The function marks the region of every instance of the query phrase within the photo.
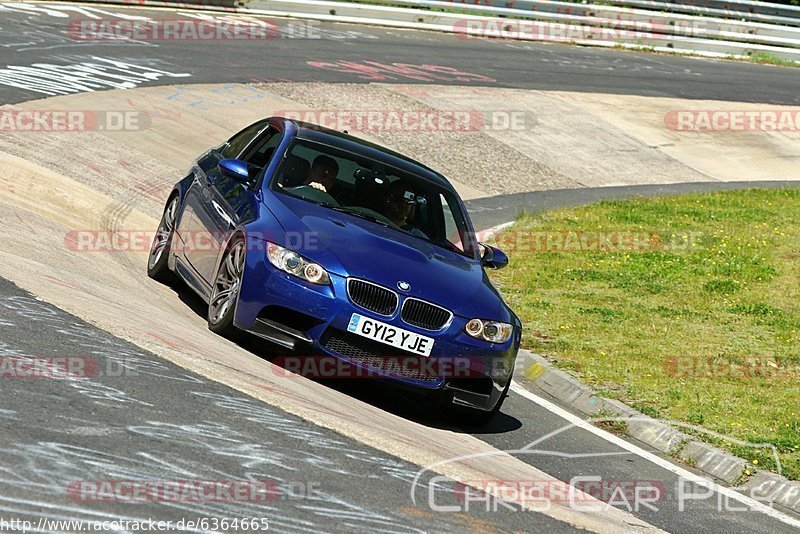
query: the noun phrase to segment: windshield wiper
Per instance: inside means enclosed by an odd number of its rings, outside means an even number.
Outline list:
[[[397,226],[392,223],[388,223],[378,218],[355,209],[344,206],[338,206],[324,205],[335,211],[351,215],[371,221],[388,228],[396,229],[421,240],[457,253],[466,257],[471,258],[471,256],[452,243],[446,240],[442,241],[437,241],[416,235]]]
[[[456,253],[471,259],[474,259],[474,257],[453,243],[446,240],[442,241],[428,240],[428,242]]]
[[[440,241],[428,240],[430,243],[455,252],[463,252],[459,248],[452,243],[448,241]]]
[[[329,208],[335,211],[345,213],[374,222],[381,225],[385,227],[389,227],[394,228],[395,226],[382,220],[378,218],[354,209],[346,207],[340,206],[332,206],[328,205]]]

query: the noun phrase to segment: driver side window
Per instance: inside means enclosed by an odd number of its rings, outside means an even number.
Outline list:
[[[281,140],[281,136],[275,128],[271,126],[265,130],[259,138],[254,144],[241,158],[243,160],[260,168],[266,167],[270,161],[275,151]]]
[[[222,147],[221,152],[222,158],[237,158],[246,147],[251,140],[265,127],[266,123],[265,121],[260,121],[247,127],[236,134]]]

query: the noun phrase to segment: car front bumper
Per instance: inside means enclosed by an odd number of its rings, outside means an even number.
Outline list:
[[[341,375],[330,378],[369,377],[387,379],[400,385],[439,393],[455,404],[481,410],[491,410],[500,399],[511,376],[519,346],[520,333],[516,329],[510,340],[503,344],[495,344],[472,338],[463,331],[467,319],[456,315],[444,330],[435,333],[402,322],[397,311],[390,317],[380,316],[352,303],[347,296],[347,278],[330,273],[331,286],[315,285],[278,270],[262,260],[249,260],[245,270],[235,316],[235,323],[237,327],[279,344],[288,350],[284,358],[333,358],[345,362],[346,366],[326,366]],[[434,346],[429,357],[418,356],[348,332],[347,327],[354,312],[434,339]],[[302,367],[318,370],[320,366]]]

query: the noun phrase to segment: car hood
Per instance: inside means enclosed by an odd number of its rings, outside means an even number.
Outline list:
[[[266,204],[286,232],[286,240],[283,244],[339,276],[362,278],[396,290],[398,282],[405,281],[412,287],[401,294],[418,297],[444,306],[465,317],[499,318],[502,301],[486,275],[479,261],[442,248],[402,232],[357,217],[342,213],[285,194],[275,194],[268,197]]]

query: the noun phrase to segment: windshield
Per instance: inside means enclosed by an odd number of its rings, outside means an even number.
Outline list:
[[[285,155],[281,166],[271,184],[273,190],[299,198],[397,230],[474,259],[477,246],[468,229],[462,210],[455,194],[423,178],[410,174],[378,161],[308,140],[295,139]]]

